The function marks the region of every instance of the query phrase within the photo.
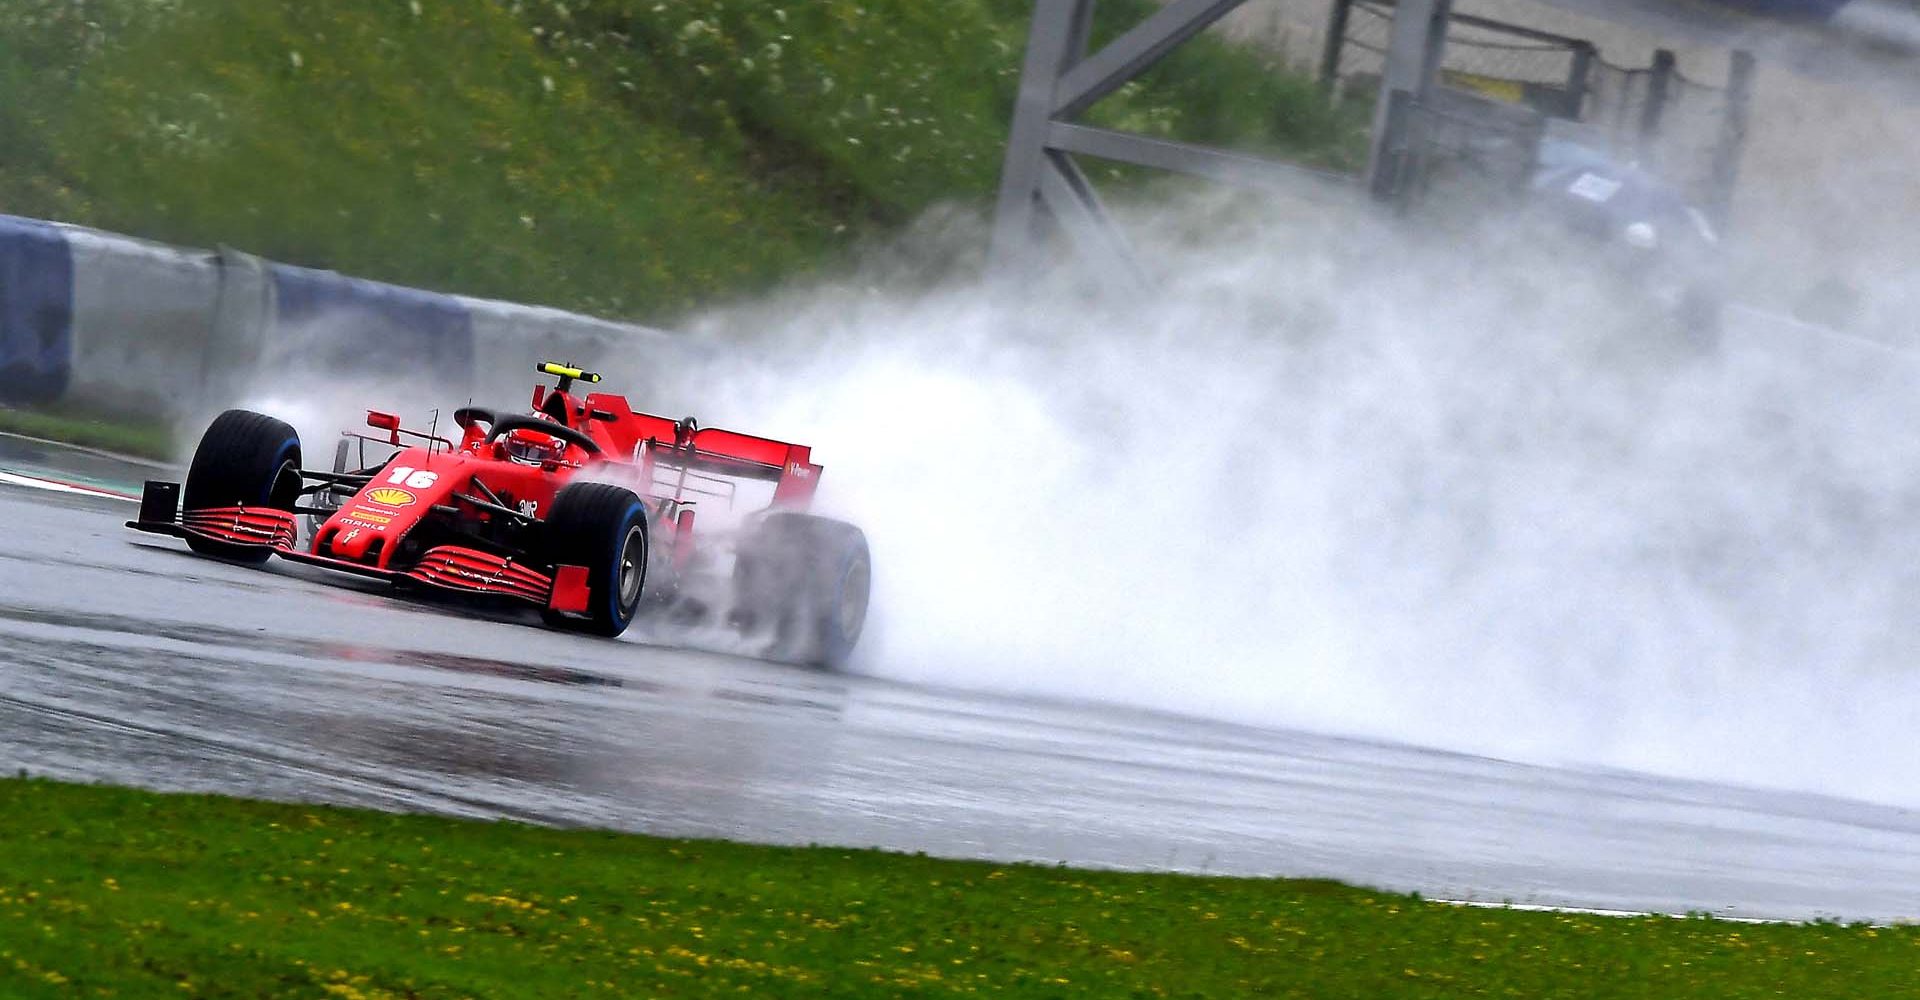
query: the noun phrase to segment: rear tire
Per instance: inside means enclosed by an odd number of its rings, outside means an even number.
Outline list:
[[[622,634],[636,616],[645,587],[649,543],[646,510],[638,496],[623,487],[594,483],[572,483],[558,492],[544,524],[546,556],[556,565],[585,566],[588,571],[588,610],[583,618],[549,611],[544,616],[549,625],[611,637]]]
[[[765,654],[774,659],[829,668],[844,666],[861,634],[869,607],[872,575],[870,551],[863,532],[851,524],[800,513],[776,512],[766,515],[740,546],[735,567],[736,614],[749,630],[771,632],[773,642]]]
[[[293,511],[304,483],[301,473],[301,449],[297,432],[285,422],[260,413],[235,409],[222,412],[207,429],[195,452],[184,484],[183,507],[188,510],[242,506],[267,507]],[[265,562],[272,554],[265,548],[234,545],[191,536],[186,539],[191,549],[202,554],[253,564]]]

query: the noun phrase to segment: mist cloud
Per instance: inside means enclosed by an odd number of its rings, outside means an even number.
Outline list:
[[[1364,214],[1190,201],[1133,220],[1159,284],[1141,297],[1112,296],[1077,271],[888,291],[892,277],[870,275],[707,317],[705,331],[754,345],[670,391],[704,397],[708,419],[809,442],[827,468],[823,501],[870,532],[876,557],[875,619],[855,668],[909,681],[1117,702],[1265,725],[1304,726],[1550,762],[1580,762],[1909,801],[1920,699],[1913,606],[1920,593],[1920,374],[1905,356],[1737,316],[1718,350],[1699,350],[1573,247],[1529,231],[1418,234]]]

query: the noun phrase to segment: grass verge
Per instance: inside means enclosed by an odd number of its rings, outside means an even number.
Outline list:
[[[176,456],[171,428],[163,424],[105,417],[66,405],[56,405],[49,407],[19,408],[0,406],[0,431],[159,461],[170,461]]]
[[[1216,879],[957,862],[865,851],[757,847],[16,780],[0,780],[0,993],[10,997],[323,997],[936,996],[989,993],[1019,996],[1606,997],[1919,997],[1920,929],[1835,925],[1743,925],[1705,919],[1623,918],[1459,908],[1319,881]]]

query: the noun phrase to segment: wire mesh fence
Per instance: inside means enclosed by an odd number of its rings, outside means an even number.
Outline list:
[[[1589,41],[1479,17],[1456,15],[1449,22],[1439,81],[1449,90],[1533,112],[1555,123],[1554,130],[1629,162],[1635,162],[1683,190],[1705,198],[1714,180],[1713,163],[1725,140],[1729,98],[1726,89],[1687,77],[1670,61],[1643,68],[1614,65]],[[1356,0],[1350,4],[1329,81],[1348,93],[1376,89],[1385,65],[1395,8],[1388,0]],[[1436,154],[1455,159],[1474,145],[1466,140],[1459,101],[1429,133],[1448,137]],[[1487,116],[1492,134],[1482,146],[1503,150],[1497,159],[1505,170],[1511,156],[1505,147],[1520,138],[1506,115]]]
[[[1730,97],[1726,88],[1693,80],[1675,68],[1629,68],[1598,61],[1590,74],[1587,112],[1582,119],[1596,142],[1690,192],[1704,193],[1712,181],[1713,159],[1724,137]]]
[[[1532,106],[1544,113],[1563,116],[1577,111],[1581,88],[1579,82],[1591,58],[1592,46],[1581,40],[1474,17],[1457,16],[1450,21],[1441,73],[1448,85],[1499,100]],[[1364,83],[1378,80],[1384,66],[1394,13],[1393,4],[1363,0],[1352,5],[1346,24],[1340,67],[1341,77]]]

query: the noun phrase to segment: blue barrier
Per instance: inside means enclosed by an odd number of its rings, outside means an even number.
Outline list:
[[[32,220],[0,215],[0,402],[48,402],[59,398],[67,388],[72,360],[73,294],[73,261],[67,241],[58,227]]]
[[[390,373],[404,366],[425,366],[433,375],[466,377],[472,370],[474,350],[471,314],[465,304],[451,296],[282,264],[269,265],[275,292],[277,337],[291,347],[293,355],[339,373]]]

